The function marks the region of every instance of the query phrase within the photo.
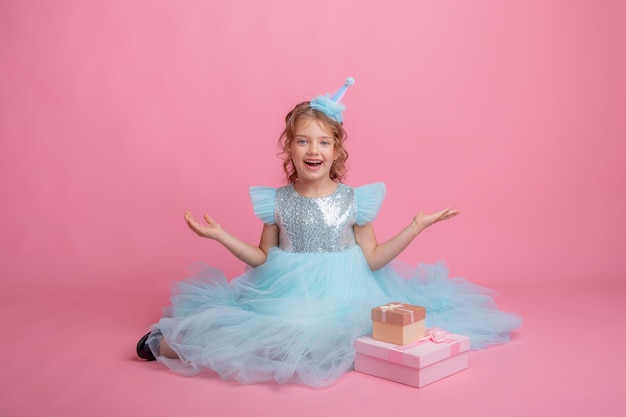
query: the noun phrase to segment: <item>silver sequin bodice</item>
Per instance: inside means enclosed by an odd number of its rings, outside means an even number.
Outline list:
[[[353,228],[356,218],[356,210],[355,193],[354,188],[339,183],[337,190],[331,195],[317,198],[305,197],[298,194],[292,184],[277,189],[275,204],[275,217],[276,223],[279,227],[279,247],[284,250],[290,252],[310,253],[337,252],[345,250],[355,245],[355,238]]]

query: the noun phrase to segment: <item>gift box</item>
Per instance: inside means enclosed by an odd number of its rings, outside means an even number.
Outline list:
[[[425,318],[426,312],[424,307],[394,302],[371,309],[372,327],[372,338],[378,340],[401,345],[409,344],[425,336]]]
[[[354,368],[357,371],[412,386],[420,388],[468,368],[468,357],[470,345],[470,337],[444,332],[438,330],[429,333],[424,339],[407,345],[401,346],[386,342],[376,340],[368,336],[358,337],[355,342],[356,354]]]

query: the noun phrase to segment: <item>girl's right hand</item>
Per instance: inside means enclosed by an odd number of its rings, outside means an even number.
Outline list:
[[[185,212],[184,218],[189,228],[193,231],[199,236],[217,240],[219,239],[223,232],[223,230],[219,224],[217,223],[207,214],[204,215],[204,219],[207,224],[205,225],[199,223],[192,217],[190,212]]]

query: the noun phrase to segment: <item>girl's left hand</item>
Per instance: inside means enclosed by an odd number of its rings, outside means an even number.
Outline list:
[[[414,217],[413,221],[418,227],[420,231],[440,221],[446,220],[451,218],[459,214],[459,211],[451,208],[447,208],[438,212],[430,214],[426,214],[421,211]]]

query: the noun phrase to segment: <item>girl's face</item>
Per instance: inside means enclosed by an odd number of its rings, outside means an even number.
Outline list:
[[[289,148],[294,166],[297,172],[299,181],[320,181],[330,180],[330,171],[335,158],[335,143],[332,132],[316,119],[305,119],[299,122],[294,133],[294,137]]]

